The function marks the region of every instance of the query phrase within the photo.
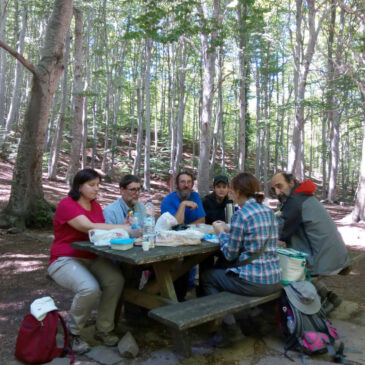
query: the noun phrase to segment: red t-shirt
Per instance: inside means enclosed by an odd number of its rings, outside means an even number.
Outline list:
[[[78,241],[89,241],[88,234],[77,230],[70,226],[67,222],[81,215],[85,215],[91,222],[98,223],[103,223],[105,222],[101,206],[95,201],[91,201],[91,211],[86,210],[79,204],[70,197],[68,197],[61,200],[56,210],[56,211],[53,223],[54,231],[54,241],[50,250],[50,264],[60,257],[74,257],[91,259],[96,258],[94,254],[85,251],[77,250],[71,247],[71,243]]]

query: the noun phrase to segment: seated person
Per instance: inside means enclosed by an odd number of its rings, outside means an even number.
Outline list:
[[[161,214],[168,212],[174,216],[179,224],[190,224],[205,223],[205,213],[199,193],[193,191],[193,176],[191,173],[183,171],[176,176],[176,191],[168,195],[162,200],[161,207]]]
[[[161,214],[168,212],[176,218],[178,224],[190,224],[205,223],[205,213],[200,196],[197,192],[192,191],[193,187],[193,176],[190,172],[182,171],[176,177],[176,191],[168,195],[162,200],[161,207]],[[178,300],[183,301],[187,292],[189,281],[189,274],[188,272],[174,282],[175,288]],[[195,276],[195,270],[191,269],[191,276]]]
[[[67,324],[71,334],[71,345],[74,352],[80,354],[87,352],[90,348],[88,344],[80,338],[80,332],[84,327],[93,309],[98,302],[98,312],[96,320],[96,329],[95,338],[101,341],[105,346],[115,346],[120,339],[113,333],[115,312],[124,284],[124,278],[120,270],[110,261],[100,256],[96,256],[92,253],[71,248],[71,243],[78,241],[89,241],[88,233],[89,229],[101,229],[108,230],[116,228],[122,228],[130,232],[131,226],[124,225],[105,224],[101,207],[96,200],[101,178],[95,170],[85,169],[78,172],[74,177],[71,189],[66,198],[62,199],[58,205],[53,222],[54,230],[54,241],[50,250],[50,262],[47,273],[61,286],[71,290],[75,293],[67,320]]]
[[[279,263],[279,258],[276,252],[278,245],[278,230],[277,221],[272,210],[262,204],[263,198],[259,181],[256,177],[248,173],[240,173],[231,180],[231,193],[234,201],[240,208],[232,217],[230,229],[224,222],[214,222],[213,226],[219,237],[221,253],[227,262],[224,269],[216,267],[204,272],[202,280],[204,293],[208,295],[224,291],[250,296],[265,296],[277,291],[281,288],[281,269]],[[216,346],[224,347],[239,339],[243,338],[240,328],[236,323],[234,315],[230,314],[223,318],[222,330],[223,336],[217,341]],[[234,268],[229,268],[229,261],[234,265],[237,260],[243,261],[259,251],[268,241],[263,253],[250,263]]]
[[[142,226],[144,220],[145,214],[145,208],[143,203],[139,201],[139,197],[141,190],[141,182],[140,178],[134,175],[129,174],[122,177],[119,184],[121,197],[106,207],[103,212],[106,223],[115,224],[120,224],[124,223],[126,218],[128,217],[128,213],[132,211],[134,212],[138,212],[140,225]]]
[[[206,215],[206,223],[211,224],[215,221],[219,220],[221,221],[225,221],[225,209],[228,198],[229,188],[229,184],[227,176],[219,175],[214,178],[213,185],[213,192],[205,196],[202,202]]]
[[[342,238],[335,224],[327,211],[314,195],[315,185],[309,180],[300,183],[295,179],[293,175],[281,172],[273,176],[271,180],[271,188],[278,198],[281,203],[281,207],[278,219],[279,225],[279,239],[285,242],[288,247],[308,253],[307,264],[308,269],[311,275],[332,275],[336,274],[349,265],[349,258],[347,250]],[[326,288],[323,282],[320,281],[315,284],[323,300],[330,293]],[[329,298],[335,306],[339,305],[341,301],[333,292]]]
[[[145,218],[145,207],[143,203],[139,201],[139,198],[141,190],[141,181],[139,177],[134,175],[129,174],[122,177],[119,183],[121,197],[104,208],[103,212],[106,223],[115,224],[130,223],[129,216],[131,212],[138,212],[139,227],[143,227],[143,223]],[[143,311],[140,307],[128,302],[124,302],[124,314],[126,318],[133,319],[136,317],[140,317]],[[129,286],[138,289],[139,287],[142,276],[143,268],[139,267],[140,268],[134,268],[132,275],[129,281]],[[133,231],[132,237],[135,237],[142,233],[141,231]]]

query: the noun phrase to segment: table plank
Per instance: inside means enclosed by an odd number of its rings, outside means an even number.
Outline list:
[[[113,249],[109,246],[94,246],[91,242],[85,241],[83,242],[75,242],[71,244],[71,247],[85,251],[91,252],[101,256],[120,261],[120,262],[135,265],[141,265],[170,260],[177,259],[200,254],[209,253],[213,253],[219,250],[219,244],[204,241],[199,245],[190,246],[168,247],[164,246],[158,247],[158,246],[148,251],[143,251],[141,247],[135,246],[128,250],[117,250]]]

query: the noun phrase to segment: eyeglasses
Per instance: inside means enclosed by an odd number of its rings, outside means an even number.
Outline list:
[[[128,188],[125,190],[131,191],[133,193],[140,193],[141,192],[141,188]]]

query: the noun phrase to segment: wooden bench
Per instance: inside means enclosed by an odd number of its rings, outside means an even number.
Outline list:
[[[265,297],[252,297],[239,295],[228,292],[223,292],[203,297],[196,298],[188,301],[164,306],[153,309],[149,311],[148,316],[153,319],[165,325],[171,329],[175,351],[179,354],[185,357],[191,356],[191,338],[189,334],[189,329],[202,324],[222,318],[227,314],[240,312],[240,311],[252,308],[264,303],[272,301],[280,297],[282,291],[280,290]]]

